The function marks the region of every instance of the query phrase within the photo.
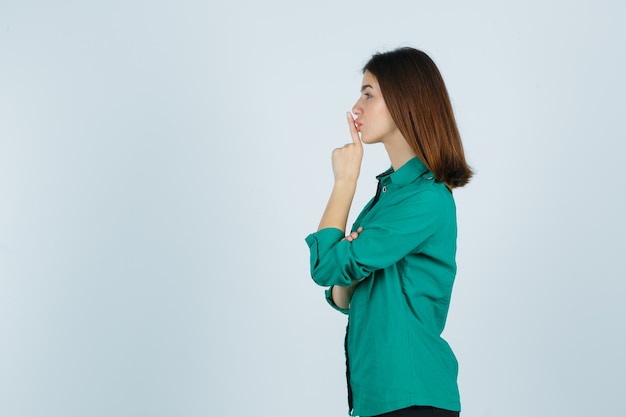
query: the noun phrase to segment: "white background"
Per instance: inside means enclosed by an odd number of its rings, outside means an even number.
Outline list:
[[[4,1],[0,5],[0,416],[346,416],[343,348],[344,316],[330,309],[308,274],[308,251],[303,238],[316,228],[332,184],[330,151],[350,140],[344,116],[358,96],[361,67],[374,52],[407,45],[426,50],[440,67],[450,92],[469,161],[477,173],[471,184],[455,193],[459,220],[458,275],[445,336],[458,356],[464,417],[626,415],[624,399],[625,244],[624,101],[626,93],[626,6],[620,1],[329,1],[163,1]],[[390,166],[382,147],[367,147],[355,209],[356,213],[375,190],[374,176]]]

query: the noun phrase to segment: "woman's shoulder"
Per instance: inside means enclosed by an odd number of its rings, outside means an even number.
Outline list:
[[[451,191],[444,183],[437,181],[433,174],[427,174],[402,187],[402,193],[405,198],[412,199],[434,200],[444,202],[453,200]]]
[[[433,178],[427,177],[420,181],[416,181],[403,187],[401,195],[395,203],[400,207],[404,207],[411,212],[417,211],[424,214],[428,213],[431,216],[447,218],[450,214],[454,214],[456,210],[454,199],[452,193],[444,183],[437,181]]]

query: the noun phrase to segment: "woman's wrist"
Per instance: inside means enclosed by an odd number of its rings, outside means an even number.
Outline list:
[[[335,178],[334,183],[334,187],[339,188],[346,191],[350,191],[354,192],[356,189],[358,177],[351,178],[352,177],[347,177]]]

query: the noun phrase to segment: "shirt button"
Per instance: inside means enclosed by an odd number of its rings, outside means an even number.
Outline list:
[[[385,186],[383,186],[382,191],[382,192],[386,192],[387,191],[387,187]]]

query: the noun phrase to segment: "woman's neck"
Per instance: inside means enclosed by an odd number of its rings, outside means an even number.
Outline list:
[[[396,135],[394,135],[388,140],[384,141],[384,145],[390,159],[392,167],[396,171],[407,162],[416,156],[415,153],[403,136],[398,131]]]

